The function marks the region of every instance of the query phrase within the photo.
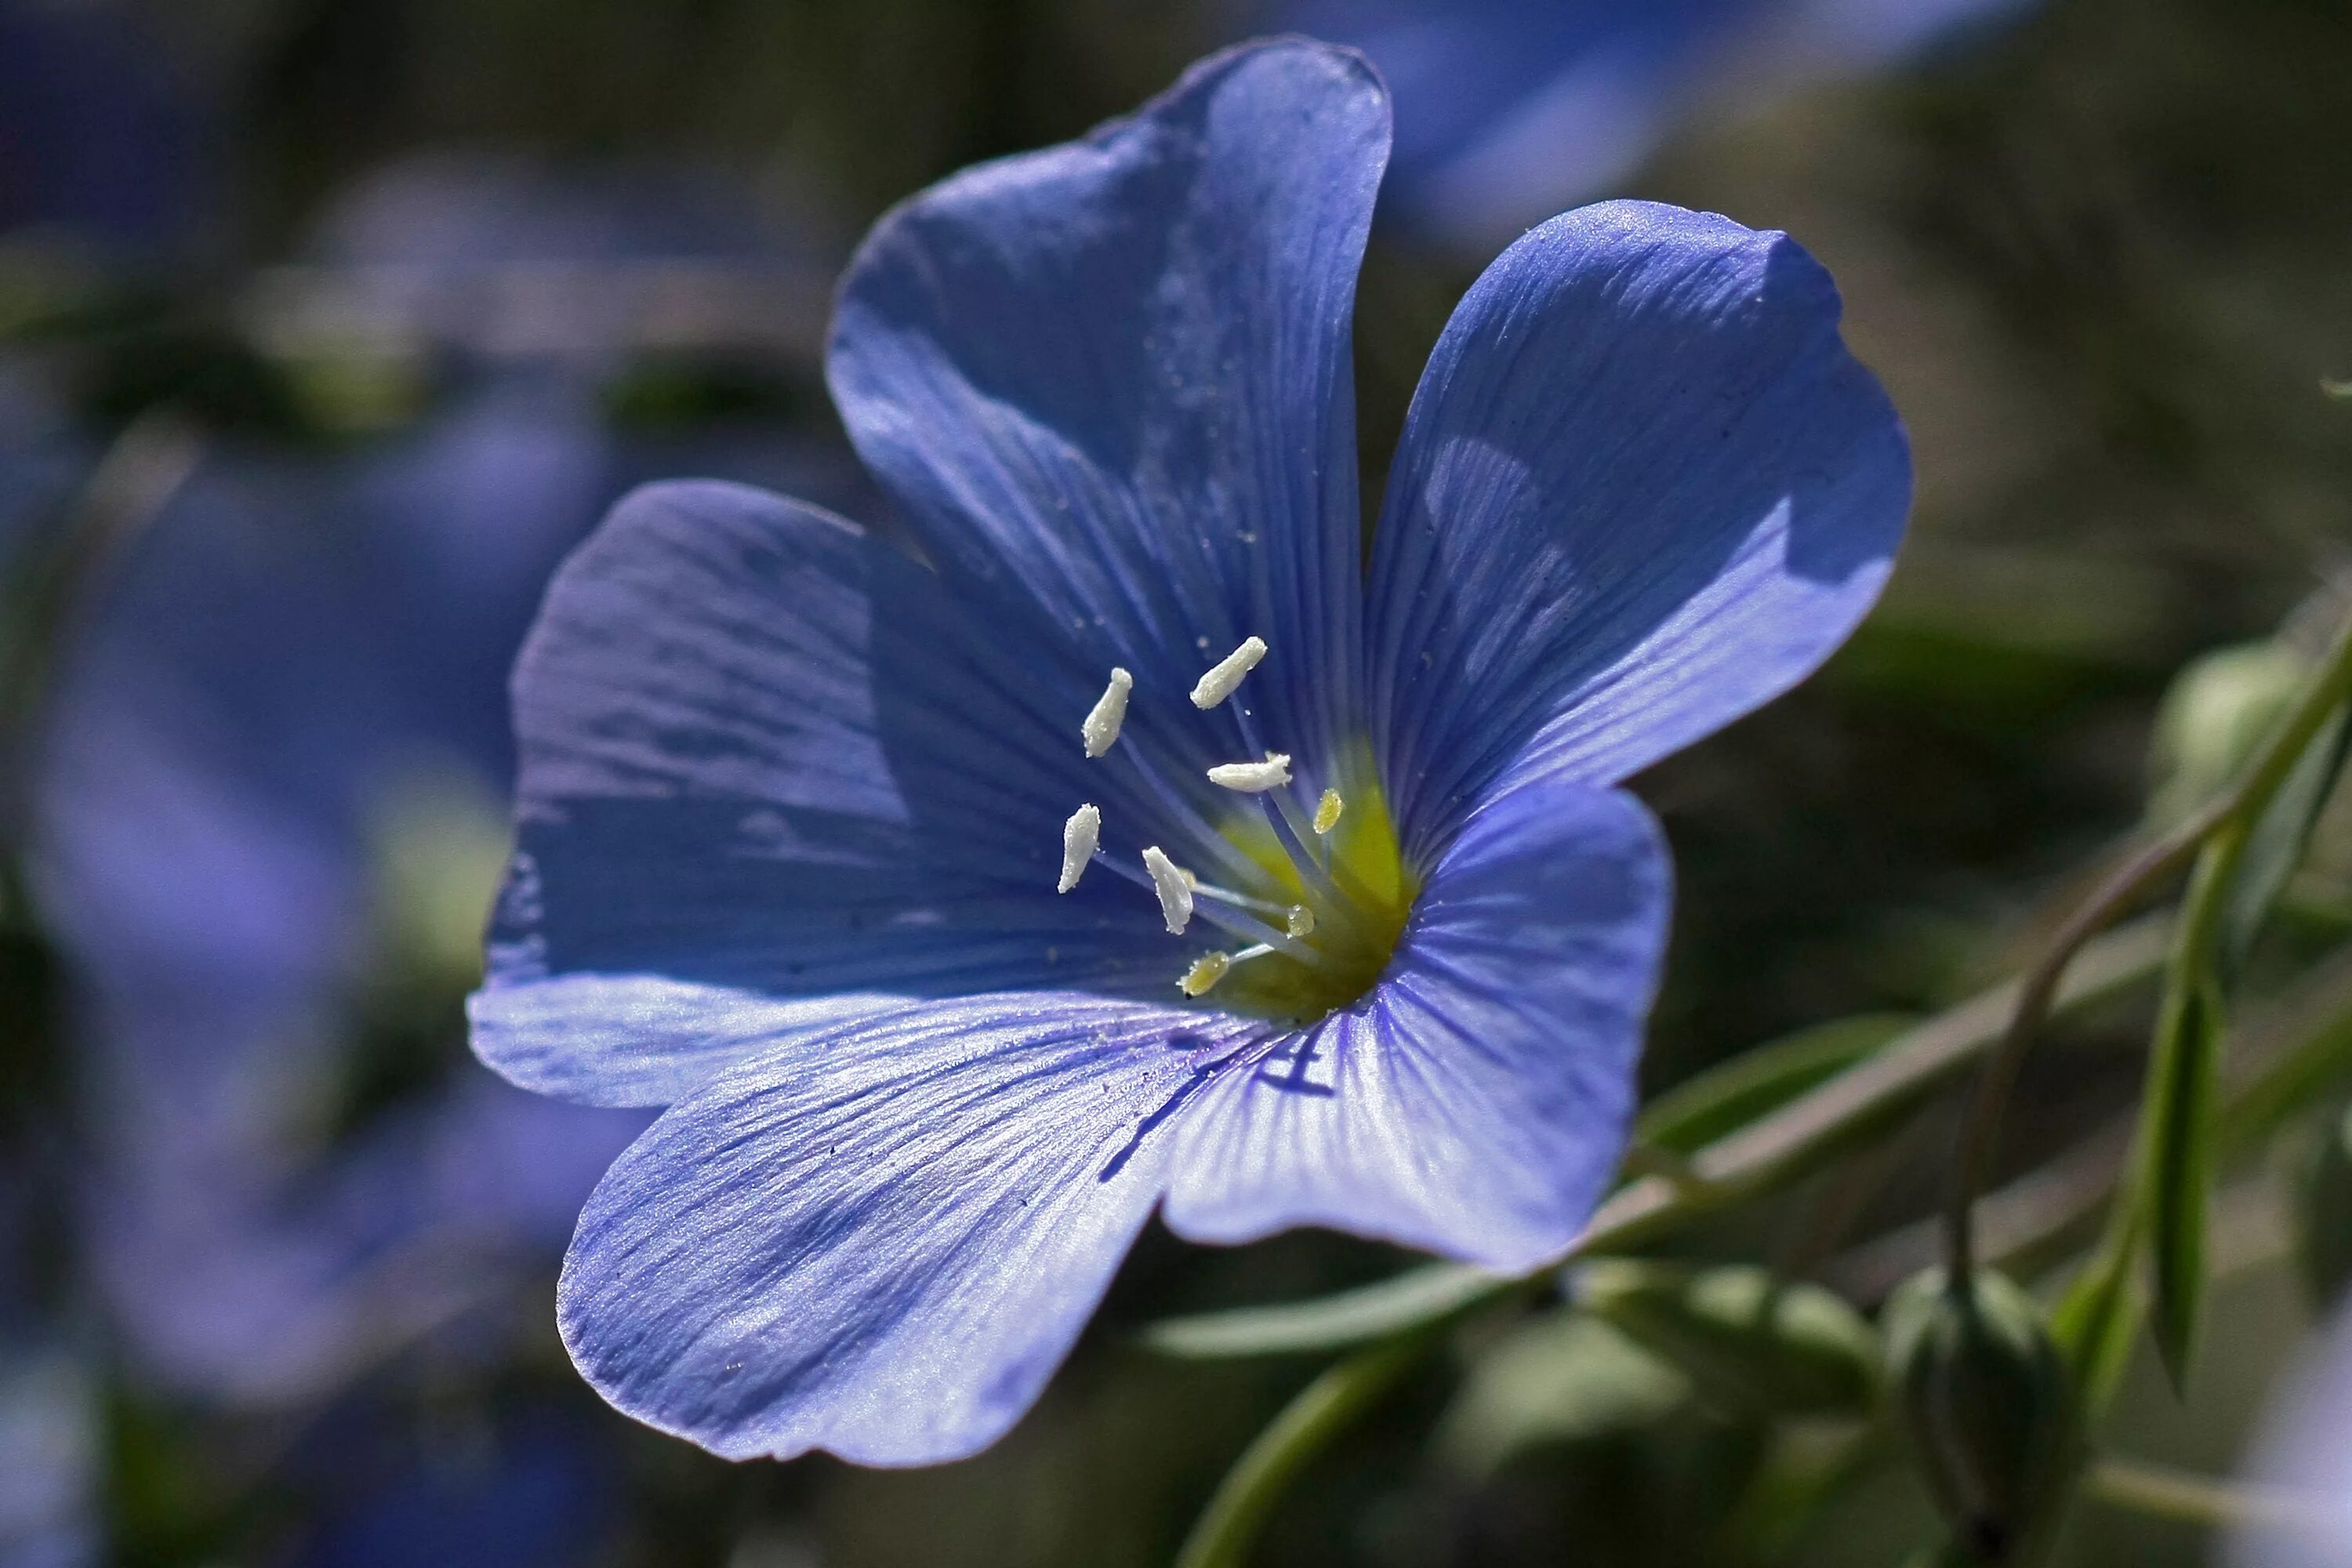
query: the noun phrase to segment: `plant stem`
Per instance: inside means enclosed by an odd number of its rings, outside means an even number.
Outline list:
[[[1914,1110],[1990,1047],[2015,1005],[2014,987],[2004,984],[1909,1030],[1884,1050],[1691,1157],[1698,1184],[1652,1174],[1630,1183],[1601,1206],[1568,1257],[1640,1246],[1738,1200],[1770,1191],[1817,1168],[1842,1150]],[[1412,1271],[1386,1286],[1353,1292],[1366,1337],[1386,1335],[1312,1381],[1242,1455],[1221,1484],[1178,1559],[1178,1568],[1236,1568],[1289,1480],[1418,1358],[1444,1325],[1478,1306],[1528,1288],[1564,1258],[1528,1276],[1505,1277],[1451,1264]],[[2156,916],[2086,943],[2082,962],[2052,998],[2052,1012],[2095,1005],[2155,975],[2164,961],[2166,921]],[[1219,1328],[1214,1320],[1192,1320],[1175,1337],[1212,1344]],[[1383,1310],[1382,1291],[1430,1306],[1419,1315]],[[1323,1348],[1302,1339],[1282,1349]]]
[[[1360,1414],[1386,1393],[1418,1360],[1435,1337],[1426,1331],[1389,1340],[1329,1366],[1305,1387],[1251,1444],[1223,1479],[1176,1557],[1176,1568],[1241,1568],[1268,1514],[1302,1468]]]
[[[2204,807],[2115,868],[2063,922],[2042,955],[2020,985],[2015,1011],[1997,1047],[1981,1068],[1959,1135],[1946,1208],[1948,1274],[1957,1279],[1973,1272],[1976,1258],[1971,1211],[1991,1166],[2008,1098],[2066,970],[2084,943],[2156,882],[2178,870],[2223,828],[2222,851],[2200,870],[2199,897],[2184,913],[2183,926],[2205,923],[2176,933],[2175,953],[2205,952],[2240,856],[2252,828],[2326,721],[2352,689],[2352,619],[2347,619],[2286,717],[2233,784]]]
[[[2242,1525],[2294,1530],[2345,1529],[2352,1526],[2344,1503],[2287,1493],[2274,1489],[2255,1488],[2110,1456],[2094,1462],[2084,1477],[2083,1489],[2087,1496],[2118,1508],[2210,1530]]]

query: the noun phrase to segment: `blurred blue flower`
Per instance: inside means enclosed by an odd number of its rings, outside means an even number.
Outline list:
[[[341,1500],[290,1557],[297,1568],[581,1568],[602,1560],[615,1518],[616,1456],[592,1428],[548,1411],[526,1410],[485,1430],[436,1434],[426,1443],[404,1445],[390,1473],[372,1485],[361,1479],[372,1468],[365,1457],[335,1452],[333,1474],[320,1478]]]
[[[1892,64],[1970,24],[2023,9],[2032,0],[1253,0],[1257,22],[1361,47],[1385,79],[1397,102],[1397,134],[1387,200],[1398,217],[1419,233],[1487,254],[1550,214],[1617,185],[1677,121],[1702,105],[1751,100],[1792,79]]]
[[[619,493],[656,473],[716,471],[863,502],[846,458],[770,426],[702,425],[690,434],[624,433],[608,420],[599,380],[647,343],[604,333],[635,317],[572,321],[576,356],[474,359],[430,311],[390,318],[390,329],[455,354],[455,405],[404,436],[346,451],[301,454],[223,444],[133,538],[62,649],[39,752],[34,872],[43,905],[72,964],[95,1162],[82,1197],[87,1256],[138,1366],[170,1385],[231,1399],[316,1400],[419,1333],[485,1318],[551,1263],[593,1180],[646,1118],[558,1105],[509,1088],[464,1056],[457,999],[479,972],[481,923],[506,855],[512,755],[506,674],[550,573]],[[442,160],[394,166],[334,205],[310,248],[327,284],[415,267],[463,280],[469,268],[576,268],[625,295],[635,268],[721,256],[756,279],[783,241],[727,204],[734,186],[685,177],[551,182],[518,163]],[[266,332],[303,329],[278,311],[286,295],[261,290],[251,312]],[[350,349],[336,322],[313,322],[331,347]]]
[[[95,1401],[79,1368],[62,1352],[30,1349],[0,1339],[0,1563],[10,1568],[79,1568],[99,1561],[100,1540],[95,1503],[98,1466]]]
[[[2294,1357],[2277,1382],[2279,1393],[2248,1458],[2249,1480],[2298,1504],[2285,1510],[2252,1510],[2231,1531],[2226,1560],[2231,1568],[2336,1568],[2352,1560],[2352,1307],[2346,1307]]]
[[[1563,216],[1515,245],[1469,293],[1434,353],[1406,427],[1368,571],[1362,563],[1349,346],[1355,279],[1389,137],[1386,95],[1354,55],[1291,42],[1219,55],[1139,113],[1071,145],[982,166],[915,197],[877,227],[843,285],[829,373],[846,426],[922,549],[920,564],[807,505],[720,483],[656,487],[627,500],[557,578],[517,669],[520,832],[474,1012],[476,1050],[515,1081],[590,1104],[669,1107],[597,1186],[567,1258],[559,1323],[585,1375],[625,1411],[730,1456],[827,1450],[866,1463],[942,1461],[986,1446],[1033,1402],[1154,1207],[1185,1238],[1230,1244],[1314,1223],[1518,1270],[1569,1246],[1617,1163],[1667,917],[1669,868],[1655,826],[1620,782],[1788,688],[1842,641],[1884,581],[1909,500],[1906,440],[1879,387],[1841,346],[1832,280],[1788,238],[1671,207],[1620,203]]]
[[[462,1060],[445,1076],[429,1053],[463,1026],[428,1012],[470,983],[481,919],[505,852],[504,798],[512,765],[504,677],[549,572],[621,489],[666,457],[620,444],[585,391],[559,384],[509,383],[483,391],[433,426],[355,458],[223,452],[199,468],[132,544],[66,648],[41,754],[34,869],[43,905],[76,973],[97,1165],[86,1191],[88,1257],[139,1361],[168,1383],[239,1399],[311,1396],[425,1330],[500,1300],[559,1248],[592,1182],[644,1117],[563,1107],[512,1089]],[[824,478],[771,443],[726,458],[732,471]],[[678,458],[698,465],[721,456],[698,445]]]
[[[579,170],[521,156],[426,154],[392,164],[351,189],[322,214],[299,259],[265,276],[262,310],[275,333],[346,343],[353,340],[455,350],[488,363],[550,363],[601,371],[625,353],[715,349],[809,353],[817,342],[838,253],[824,218],[809,206],[749,186],[721,171],[657,163]]]
[[[30,0],[0,0],[0,233],[43,226],[131,255],[152,255],[181,240],[201,216],[211,159],[207,127],[194,94],[126,5]]]

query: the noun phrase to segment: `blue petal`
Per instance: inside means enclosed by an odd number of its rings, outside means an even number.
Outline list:
[[[1412,849],[1432,852],[1479,795],[1506,773],[1553,772],[1612,784],[1755,708],[1802,679],[1843,641],[1876,596],[1901,536],[1911,488],[1906,439],[1883,392],[1838,339],[1839,298],[1826,272],[1788,237],[1665,205],[1612,202],[1566,215],[1530,233],[1496,261],[1464,300],[1433,356],[1409,416],[1374,550],[1371,620],[1376,715],[1395,805]]]
[[[1328,734],[1355,691],[1359,520],[1349,342],[1355,280],[1389,133],[1385,95],[1358,57],[1322,46],[1290,42],[1235,49],[1199,64],[1168,94],[1078,142],[975,168],[914,198],[879,223],[845,278],[831,352],[829,379],[851,435],[932,556],[966,594],[995,595],[1009,616],[1075,640],[1097,678],[1114,662],[1131,668],[1144,700],[1178,693],[1251,633],[1275,649],[1250,694],[1271,711],[1270,730],[1302,748]]]
[[[819,1447],[858,1463],[914,1465],[969,1456],[1002,1435],[1032,1403],[1074,1340],[1160,1192],[1169,1146],[1160,1124],[1237,1041],[1239,1026],[1209,1016],[1049,994],[921,1005],[823,1037],[787,1041],[716,1079],[668,1111],[613,1168],[590,1201],[562,1277],[559,1318],[566,1343],[587,1378],[624,1412],[729,1457],[789,1456]]]
[[[1504,1270],[1524,1270],[1564,1251],[1585,1223],[1617,1164],[1635,1094],[1634,1068],[1666,934],[1672,871],[1654,822],[1630,795],[1550,778],[1485,803],[1434,870],[1388,971],[1367,997],[1274,1047],[1249,1069],[1229,1071],[1206,1083],[1184,1111],[1165,1217],[1178,1235],[1227,1244],[1310,1223],[1379,1237]]]
[[[1103,679],[959,603],[931,573],[824,513],[733,485],[673,484],[637,491],[560,575],[517,670],[518,728],[522,752],[518,856],[492,927],[489,982],[473,1005],[478,1052],[526,1087],[600,1103],[665,1104],[771,1037],[896,1008],[902,999],[1055,987],[1165,997],[1175,964],[1154,900],[1098,870],[1067,896],[1055,895],[1064,821],[1081,802],[1094,801],[1129,861],[1142,844],[1195,837],[1142,783],[1125,743],[1102,763],[1086,762],[1077,730]]]

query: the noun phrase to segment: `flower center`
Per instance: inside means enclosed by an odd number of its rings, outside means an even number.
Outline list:
[[[1240,725],[1256,757],[1219,763],[1204,770],[1213,800],[1205,810],[1131,742],[1119,752],[1178,820],[1195,829],[1173,853],[1163,844],[1146,845],[1132,860],[1104,847],[1105,816],[1095,804],[1081,805],[1065,825],[1058,891],[1066,893],[1097,863],[1155,898],[1172,945],[1170,980],[1187,999],[1213,998],[1220,1009],[1286,1020],[1312,1020],[1344,1005],[1370,989],[1393,950],[1419,887],[1404,863],[1368,745],[1359,742],[1330,759],[1302,759],[1261,746],[1245,709]],[[1134,684],[1128,670],[1113,668],[1106,690],[1079,726],[1087,758],[1108,759],[1119,741]],[[1202,675],[1189,697],[1204,712],[1231,698],[1269,649],[1253,636]]]

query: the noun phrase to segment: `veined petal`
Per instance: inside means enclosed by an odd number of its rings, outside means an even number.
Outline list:
[[[492,924],[488,981],[472,1005],[477,1052],[525,1087],[602,1103],[661,1104],[777,1034],[894,1009],[908,998],[1064,987],[1160,997],[1174,967],[1152,901],[1107,876],[1056,894],[1067,814],[1082,800],[1100,803],[1107,838],[1131,858],[1150,835],[1184,836],[1128,766],[1084,759],[1076,726],[1096,699],[1102,674],[1062,663],[954,600],[932,573],[814,509],[733,485],[675,483],[635,491],[559,575],[515,675],[520,770],[518,851]]]
[[[1060,994],[920,1004],[819,1037],[787,1040],[721,1074],[667,1111],[613,1168],[590,1201],[562,1276],[559,1317],[566,1344],[588,1379],[624,1412],[729,1457],[788,1456],[820,1447],[863,1464],[918,1464],[958,1458],[988,1445],[1025,1412],[1068,1349],[1161,1189],[1169,1143],[1160,1125],[1240,1042],[1242,1026],[1210,1016]]]
[[[1765,702],[1809,674],[1849,633],[1877,595],[1900,538],[1911,489],[1907,445],[1892,406],[1838,338],[1839,296],[1825,271],[1787,237],[1652,203],[1607,203],[1562,216],[1527,235],[1489,268],[1459,307],[1430,363],[1409,416],[1376,543],[1372,582],[1373,720],[1408,847],[1429,854],[1507,769],[1612,784]]]
[[[1206,664],[1255,633],[1274,646],[1249,690],[1275,731],[1300,743],[1323,739],[1352,705],[1360,532],[1349,342],[1355,280],[1390,133],[1385,91],[1355,54],[1291,40],[1234,49],[1199,64],[1170,92],[1077,142],[978,167],[918,195],[880,222],[847,273],[831,349],[830,381],[850,434],[934,558],[965,593],[992,595],[1085,649],[1099,680],[1114,662],[1133,669],[1139,696],[1187,691]],[[1198,732],[1230,748],[1233,714]]]
[[[1546,779],[1486,803],[1434,870],[1388,971],[1367,997],[1204,1084],[1181,1120],[1166,1220],[1178,1234],[1202,1242],[1235,1243],[1308,1223],[1373,1236],[1501,1269],[1524,1269],[1564,1250],[1581,1228],[1617,1164],[1635,1094],[1634,1069],[1666,932],[1672,872],[1654,823],[1629,795]]]

